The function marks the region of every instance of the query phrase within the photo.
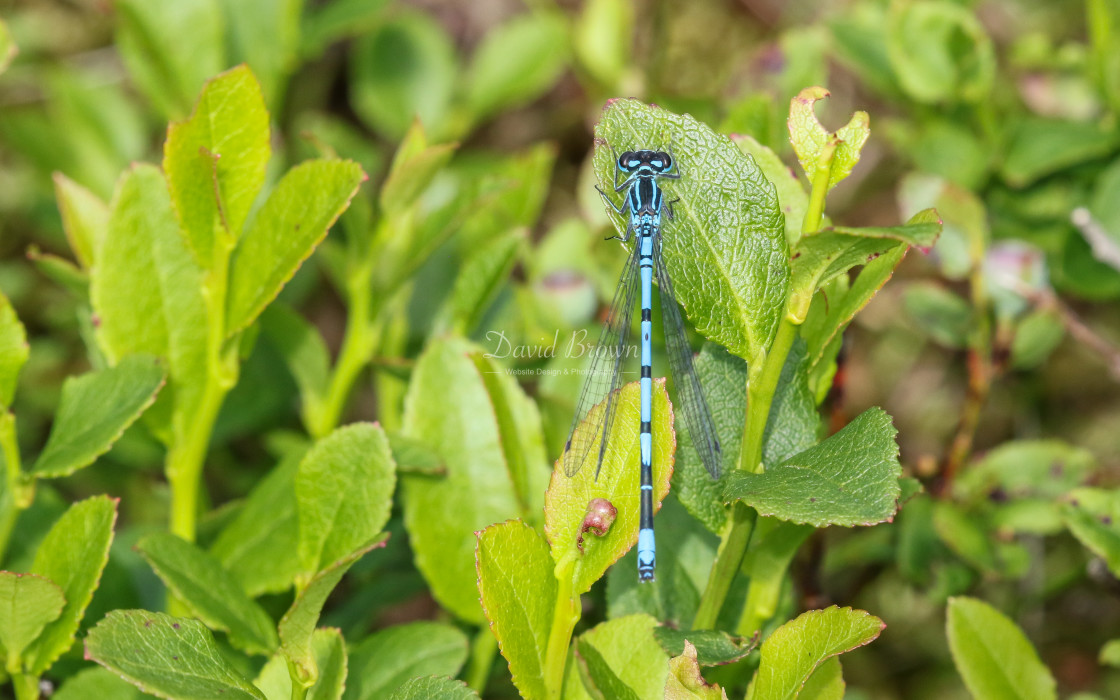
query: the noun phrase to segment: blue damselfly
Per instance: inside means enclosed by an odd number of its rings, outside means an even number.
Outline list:
[[[599,449],[596,461],[596,479],[601,468],[615,412],[615,402],[621,385],[622,363],[629,334],[635,292],[640,286],[641,314],[640,442],[641,482],[638,557],[639,580],[652,581],[655,567],[655,541],[653,528],[651,331],[652,281],[655,275],[659,287],[666,348],[678,396],[677,409],[703,462],[714,479],[720,477],[721,455],[717,432],[692,363],[692,353],[662,254],[662,213],[668,221],[674,220],[673,201],[665,198],[658,179],[679,179],[680,173],[670,153],[652,150],[625,151],[615,161],[614,193],[625,191],[624,204],[615,205],[608,194],[599,189],[601,197],[616,213],[629,217],[623,235],[610,237],[626,244],[637,237],[624,269],[602,331],[599,347],[617,350],[595,354],[579,400],[562,462],[567,476],[574,476],[586,462],[591,445],[599,437]],[[577,434],[576,428],[592,408],[605,400],[606,407],[596,414],[595,424]],[[625,176],[623,182],[618,181],[619,172]]]

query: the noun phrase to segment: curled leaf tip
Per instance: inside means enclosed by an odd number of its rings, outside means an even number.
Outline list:
[[[577,542],[578,549],[583,552],[584,534],[589,532],[599,537],[604,536],[609,530],[616,518],[618,513],[617,508],[606,498],[594,498],[588,504],[587,510],[580,527],[580,532]]]

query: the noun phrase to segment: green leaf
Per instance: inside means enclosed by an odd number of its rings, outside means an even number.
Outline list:
[[[364,35],[377,26],[382,17],[382,11],[388,0],[337,0],[325,5],[308,7],[301,28],[301,50],[305,57],[318,57],[324,49],[339,39]]]
[[[47,624],[57,619],[62,613],[65,603],[65,597],[61,588],[48,579],[31,574],[19,574],[0,570],[0,646],[7,660],[7,672],[12,673],[22,672],[22,654],[27,645],[37,638]]]
[[[466,76],[466,100],[476,121],[505,109],[529,103],[548,90],[558,78],[567,61],[567,48],[569,41],[566,18],[560,13],[541,10],[519,15],[488,32],[474,54]]]
[[[784,220],[786,241],[790,248],[794,247],[800,238],[805,215],[808,205],[808,194],[794,171],[785,164],[775,152],[749,135],[733,134],[730,138],[742,151],[752,157],[767,179],[774,185]]]
[[[176,0],[122,0],[114,4],[118,17],[116,41],[122,58],[134,81],[164,116],[170,118],[182,118],[188,113],[194,98],[206,79],[220,72],[226,65],[223,34],[224,23],[216,0],[183,3]]]
[[[759,474],[737,471],[728,478],[724,493],[726,498],[740,500],[758,510],[760,515],[817,526],[836,525],[848,526],[868,525],[891,520],[898,507],[897,501],[901,492],[898,480],[901,474],[894,428],[890,416],[877,407],[864,412],[841,430],[821,443]]]
[[[203,273],[197,266],[179,230],[164,178],[157,168],[147,165],[136,165],[119,180],[110,208],[110,222],[105,237],[95,255],[98,264],[91,270],[90,298],[96,317],[98,339],[109,360],[113,363],[130,354],[145,353],[167,358],[171,386],[164,390],[159,404],[172,402],[185,415],[200,398],[206,370],[205,329],[208,323],[205,302],[202,295]]]
[[[365,176],[356,162],[337,160],[311,160],[289,170],[276,186],[237,245],[231,261],[227,326],[227,336],[246,328],[275,297],[326,234],[329,228],[348,205]]]
[[[623,386],[614,402],[614,421],[599,474],[597,468],[601,436],[594,436],[580,472],[570,479],[561,467],[554,470],[546,496],[545,529],[553,558],[558,564],[570,559],[577,561],[574,585],[575,594],[583,594],[621,557],[637,542],[639,513],[639,472],[640,382],[632,382]],[[668,492],[676,442],[673,430],[673,413],[665,388],[665,379],[657,378],[652,382],[652,438],[653,502],[655,513]],[[597,499],[606,499],[617,511],[617,516],[609,530],[600,536],[584,531],[584,520],[590,504]],[[576,429],[575,443],[582,432],[593,429],[597,416],[607,407],[605,401],[592,408]]]
[[[29,356],[29,348],[24,327],[18,318],[9,300],[4,294],[0,292],[0,409],[6,409],[11,405],[18,383],[19,375]]]
[[[958,475],[953,484],[954,495],[964,501],[991,497],[994,491],[1001,490],[1004,496],[1016,500],[1039,498],[1049,501],[1057,499],[1086,482],[1097,468],[1097,460],[1089,450],[1058,440],[1014,440],[1002,444],[986,453]]]
[[[323,607],[328,597],[352,565],[366,553],[385,544],[388,535],[384,534],[378,538],[367,543],[331,565],[315,574],[302,589],[278,625],[282,653],[296,669],[301,680],[310,684],[318,678],[319,670],[316,665],[312,645],[312,637]]]
[[[61,398],[47,444],[29,472],[41,478],[56,478],[66,476],[92,463],[118,440],[124,432],[153,402],[164,381],[164,370],[156,359],[148,355],[130,355],[121,359],[117,366],[69,378],[63,384]]]
[[[419,119],[432,133],[445,134],[452,96],[457,86],[459,61],[451,40],[441,25],[424,12],[396,12],[359,41],[351,55],[351,97],[355,112],[370,127],[394,141],[403,136],[415,118]]]
[[[756,523],[750,546],[744,559],[742,570],[750,574],[750,584],[745,605],[737,627],[739,634],[753,634],[760,631],[776,614],[790,565],[800,546],[814,531],[812,527],[777,520],[773,518],[759,518]]]
[[[380,203],[387,216],[398,216],[409,210],[435,177],[448,163],[458,147],[457,143],[428,145],[423,125],[417,120],[405,136],[398,150],[380,193]]]
[[[73,504],[51,528],[37,550],[30,572],[48,579],[62,588],[66,602],[61,615],[50,623],[28,649],[25,655],[25,665],[33,675],[42,675],[72,644],[80,623],[107,562],[116,514],[116,501],[104,496],[97,496]]]
[[[601,660],[602,666],[596,663],[596,670],[589,669],[595,681],[608,678],[607,673],[615,677],[634,692],[638,698],[663,697],[668,675],[668,656],[657,643],[653,634],[658,622],[649,615],[637,614],[614,619],[601,623],[580,636],[577,641],[581,655],[590,649],[597,653],[597,661]],[[570,671],[566,683],[577,682]],[[601,674],[596,678],[595,671],[602,668]]]
[[[584,686],[595,698],[617,700],[642,700],[635,691],[622,680],[618,676],[595,647],[581,638],[577,643],[575,655],[575,660],[579,667],[580,677]]]
[[[464,620],[480,625],[484,620],[475,592],[475,531],[514,517],[539,517],[545,467],[526,459],[528,492],[533,500],[522,502],[502,445],[518,444],[515,436],[504,430],[497,411],[498,397],[491,392],[485,377],[500,383],[501,401],[520,411],[530,411],[532,403],[508,376],[480,374],[481,367],[470,356],[478,349],[458,339],[440,339],[432,342],[420,357],[414,369],[406,398],[402,433],[407,438],[421,442],[441,457],[448,471],[444,479],[409,474],[402,477],[404,517],[417,567],[426,579],[437,602]],[[455,387],[455,401],[448,402],[448,387]]]
[[[295,481],[299,523],[299,554],[303,571],[310,574],[323,570],[378,535],[388,520],[396,481],[395,468],[384,431],[375,423],[357,423],[337,429],[316,443],[301,462]]]
[[[903,299],[906,316],[922,331],[939,344],[950,349],[962,349],[966,347],[974,323],[973,312],[969,302],[955,293],[932,281],[920,281],[909,284],[906,288]]]
[[[1055,681],[1020,628],[1000,612],[983,601],[966,597],[958,597],[948,600],[947,633],[951,652],[956,666],[973,697],[988,700],[1044,700],[1057,698]]]
[[[1087,548],[1096,555],[1102,558],[1114,575],[1120,576],[1120,490],[1108,490],[1097,488],[1082,488],[1071,491],[1063,508],[1063,515],[1066,525],[1074,536]]]
[[[340,631],[334,628],[322,628],[314,630],[311,642],[312,651],[316,666],[320,671],[318,679],[306,692],[305,700],[338,700],[342,698],[348,682],[348,662],[344,640]],[[278,653],[266,663],[254,683],[269,698],[287,700],[292,697],[292,681],[284,655]]]
[[[518,260],[528,237],[528,231],[522,227],[496,237],[471,253],[463,263],[443,313],[448,319],[447,323],[463,334],[468,334],[476,328],[487,310],[504,286],[509,283],[510,274]]]
[[[431,476],[436,477],[446,475],[446,468],[440,455],[428,447],[425,443],[408,438],[398,433],[388,435],[390,447],[399,472]]]
[[[509,521],[488,527],[478,534],[477,563],[479,593],[482,606],[503,655],[508,662],[514,683],[523,696],[529,698],[543,698],[546,694],[544,659],[557,603],[558,587],[546,544],[533,528],[519,521]],[[524,595],[531,590],[533,595]]]
[[[1029,370],[1038,368],[1046,362],[1065,337],[1065,327],[1060,316],[1056,311],[1048,309],[1038,309],[1029,313],[1017,324],[1011,346],[1011,366],[1018,370]]]
[[[241,62],[247,63],[260,80],[265,97],[274,106],[283,95],[288,75],[296,66],[299,56],[301,15],[306,0],[221,0],[223,13],[227,21],[227,33],[231,46],[230,64]]]
[[[111,698],[115,700],[143,700],[152,696],[145,694],[136,687],[107,669],[97,666],[93,666],[70,676],[60,688],[51,696],[52,700],[88,700],[92,698]]]
[[[666,653],[673,657],[687,655],[700,666],[722,665],[735,662],[754,651],[758,643],[741,637],[736,637],[719,630],[701,630],[685,631],[664,626],[660,626],[654,629],[654,637]]]
[[[1100,664],[1115,667],[1120,667],[1120,639],[1112,639],[1106,643],[1101,649],[1098,658]]]
[[[941,229],[940,222],[929,221],[936,214],[929,209],[914,216],[909,224],[893,227],[854,228],[834,227],[802,239],[794,255],[791,267],[791,318],[799,323],[805,320],[813,294],[826,283],[858,265],[866,265],[900,245],[933,246]]]
[[[13,40],[7,25],[4,21],[0,20],[0,73],[4,72],[18,53],[18,47]]]
[[[245,594],[231,574],[225,570],[215,558],[171,533],[153,533],[140,541],[136,547],[176,597],[186,605],[194,615],[212,629],[228,632],[231,643],[251,654],[269,655],[278,645],[273,621],[263,609]]]
[[[432,677],[415,678],[402,685],[387,700],[475,700],[479,698],[478,694],[467,686],[464,682],[444,677],[430,676]]]
[[[281,462],[263,479],[253,489],[232,522],[224,528],[211,548],[211,552],[238,581],[242,589],[249,595],[255,597],[265,593],[277,593],[289,588],[299,571],[299,525],[295,487],[295,475],[306,450],[300,449],[284,456]]]
[[[600,186],[607,192],[613,191],[616,166],[614,154],[644,148],[673,148],[682,178],[664,183],[668,198],[680,197],[671,234],[664,237],[665,258],[679,302],[702,335],[728,348],[734,354],[749,360],[761,356],[772,340],[785,303],[788,280],[788,253],[783,220],[774,188],[756,164],[727,139],[688,115],[679,115],[631,99],[610,101],[596,128],[595,172]],[[623,218],[613,219],[620,232],[627,225]]]
[[[87,270],[93,266],[95,255],[105,235],[109,220],[109,209],[107,204],[96,195],[67,177],[61,171],[53,174],[57,204],[62,218],[63,228],[70,246],[82,268]]]
[[[846,685],[842,676],[842,667],[838,657],[833,657],[820,664],[805,683],[802,690],[796,697],[800,700],[844,700]]]
[[[985,520],[978,514],[967,511],[961,506],[950,501],[942,500],[934,503],[933,524],[938,536],[945,545],[968,564],[982,571],[998,574],[1003,569],[996,543],[992,539]]]
[[[1008,184],[1014,187],[1023,187],[1045,176],[1062,170],[1074,165],[1106,156],[1115,149],[1117,142],[1115,130],[1100,126],[1092,122],[1071,122],[1034,118],[1028,118],[1019,123],[1010,134],[1005,157],[1001,167],[1001,173]]]
[[[805,342],[799,339],[794,342],[782,368],[763,437],[763,464],[768,467],[778,464],[811,447],[817,443],[820,420],[816,407],[816,401],[809,387],[809,372]]]
[[[284,303],[273,303],[261,315],[261,329],[270,342],[276,347],[292,374],[299,388],[302,404],[301,409],[306,416],[308,405],[321,403],[327,394],[330,380],[330,356],[324,340],[317,328]]]
[[[790,103],[790,115],[787,123],[791,142],[804,172],[811,182],[820,163],[822,153],[830,143],[834,149],[828,184],[829,190],[848,176],[858,162],[862,148],[870,134],[869,117],[865,111],[856,111],[849,122],[834,133],[827,131],[819,122],[814,112],[815,104],[818,100],[829,97],[830,93],[822,87],[810,87],[802,90]]]
[[[411,678],[432,675],[453,677],[458,674],[468,655],[469,642],[465,634],[456,627],[444,623],[419,621],[386,628],[367,637],[352,648],[349,660],[350,670],[345,697],[349,700],[375,700],[389,695]]]
[[[953,101],[977,102],[989,98],[995,74],[996,62],[992,41],[971,8],[938,0],[919,0],[914,2],[892,5],[888,15],[887,46],[890,63],[901,87],[910,97],[920,102],[931,103]]]
[[[634,10],[627,0],[590,0],[584,4],[573,29],[572,48],[582,70],[590,74],[600,85],[613,89],[618,85],[631,61],[633,18]]]
[[[748,694],[749,700],[783,700],[796,698],[812,674],[828,659],[867,644],[878,637],[885,625],[880,619],[860,610],[833,606],[825,609],[809,611],[778,628],[762,645],[759,669]]]
[[[669,672],[664,696],[666,700],[727,700],[727,694],[718,684],[708,684],[701,674],[698,659],[697,649],[689,642],[685,641],[682,653],[669,660]]]
[[[87,656],[147,692],[162,697],[178,700],[238,700],[245,699],[266,700],[264,695],[225,660],[208,629],[200,622],[142,610],[113,610],[90,631],[85,642]]]
[[[174,206],[185,235],[199,265],[205,269],[213,267],[215,240],[234,242],[239,237],[254,200],[264,183],[266,166],[271,152],[268,114],[259,83],[247,66],[241,65],[210,79],[203,88],[190,119],[169,125],[164,149],[163,167]]]

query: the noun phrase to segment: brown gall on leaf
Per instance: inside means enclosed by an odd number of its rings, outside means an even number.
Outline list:
[[[604,536],[609,530],[617,516],[617,508],[608,500],[604,498],[595,498],[590,501],[585,515],[580,527],[580,532],[577,542],[577,547],[582,553],[585,533],[590,532],[599,537]]]

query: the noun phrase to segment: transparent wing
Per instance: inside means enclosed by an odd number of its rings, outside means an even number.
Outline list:
[[[655,268],[660,294],[663,327],[669,363],[678,397],[677,416],[683,417],[683,422],[702,461],[713,478],[718,479],[721,472],[722,456],[717,431],[692,361],[692,352],[669,276],[661,254],[661,243],[658,237],[655,253]]]
[[[601,468],[609,433],[613,422],[618,391],[622,384],[621,371],[626,354],[636,290],[639,286],[638,261],[638,246],[634,245],[623,271],[597,345],[579,399],[563,457],[564,472],[571,478],[580,470],[596,437],[601,437],[596,467],[596,479]],[[607,403],[604,410],[598,413],[593,424],[578,432],[577,428],[592,408],[605,399]]]

